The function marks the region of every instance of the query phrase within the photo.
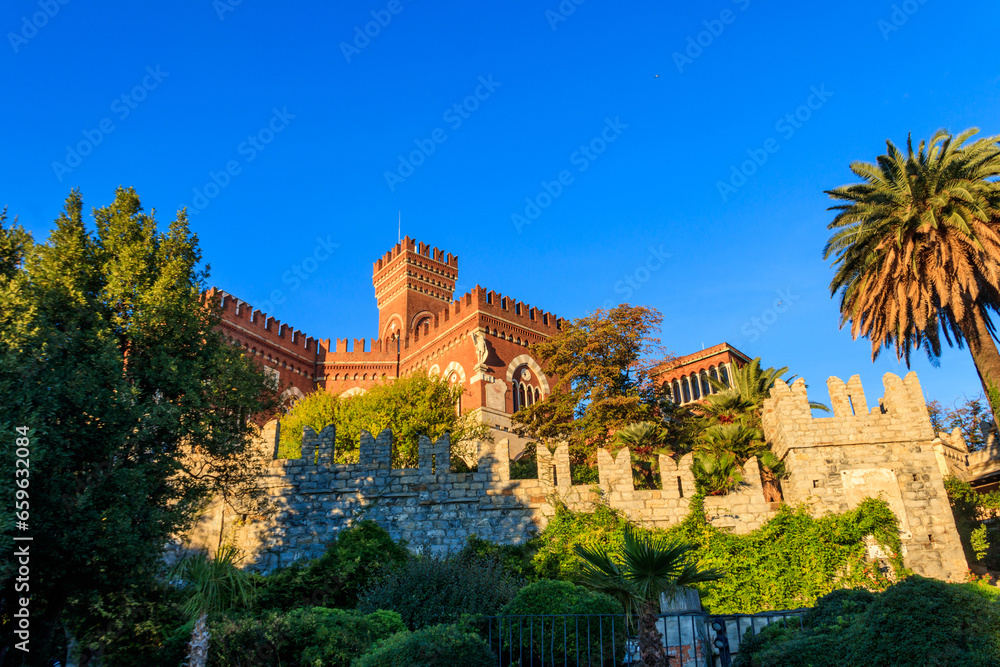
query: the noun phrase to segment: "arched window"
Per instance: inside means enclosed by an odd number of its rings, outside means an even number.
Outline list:
[[[700,389],[700,383],[696,375],[689,376],[689,381],[691,385],[692,393],[692,400],[699,400],[701,396]]]
[[[718,381],[718,376],[716,366],[711,366],[709,373],[711,378]],[[717,393],[717,391],[713,385],[712,388],[712,394]]]
[[[534,399],[537,403],[540,399],[540,392],[539,388],[536,387],[534,390]]]
[[[526,405],[531,406],[534,402],[533,389],[529,386],[527,387],[526,396],[527,400]]]
[[[724,366],[720,366],[720,373],[721,381],[728,386],[731,386],[729,379],[727,368]]]
[[[710,395],[711,391],[711,387],[708,381],[708,374],[704,371],[700,371],[699,377],[701,382],[702,390],[702,396],[706,396]]]
[[[519,401],[522,407],[526,406],[525,399],[525,389],[523,384],[518,384],[518,395]]]
[[[691,399],[688,382],[686,382],[686,378],[682,378],[680,383],[682,388],[683,398],[682,403],[688,403]]]
[[[683,403],[683,397],[681,391],[680,383],[676,379],[671,382],[672,390],[672,399],[674,403],[679,405]]]
[[[515,380],[512,385],[513,412],[517,412],[519,410],[520,406],[518,399],[518,393],[519,383]]]

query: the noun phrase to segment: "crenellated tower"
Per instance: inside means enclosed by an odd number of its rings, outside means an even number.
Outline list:
[[[435,315],[451,303],[457,278],[457,257],[421,242],[417,242],[407,237],[373,264],[373,281],[379,314],[379,338],[383,341],[392,337],[400,331],[410,333],[427,320],[433,320]]]

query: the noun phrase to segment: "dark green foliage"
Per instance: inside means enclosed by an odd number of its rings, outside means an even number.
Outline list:
[[[472,534],[457,555],[461,559],[496,559],[510,573],[514,576],[523,579],[533,577],[534,571],[531,561],[533,553],[531,541],[516,545],[499,544],[482,539]]]
[[[495,556],[477,557],[470,555],[444,555],[413,558],[403,565],[386,569],[380,578],[363,592],[358,601],[358,610],[366,612],[387,608],[399,613],[408,628],[417,629],[437,624],[458,622],[465,615],[494,615],[512,599],[523,583],[522,579],[507,568],[501,558]]]
[[[552,660],[557,664],[562,664],[566,658],[574,665],[578,651],[580,656],[599,656],[603,645],[605,659],[622,658],[627,637],[623,606],[612,597],[565,581],[553,580],[539,580],[521,589],[512,601],[501,610],[502,616],[541,615],[594,615],[588,620],[584,618],[522,619],[501,619],[499,630],[506,649],[533,646],[532,653],[544,660]]]
[[[727,575],[720,581],[699,586],[705,607],[714,613],[750,613],[810,606],[820,596],[842,587],[859,586],[880,589],[890,585],[889,574],[867,560],[865,537],[872,534],[887,552],[896,555],[888,565],[897,577],[903,573],[896,519],[884,501],[868,499],[856,509],[843,514],[814,518],[804,509],[783,508],[775,518],[749,534],[735,535],[709,525],[705,520],[701,497],[694,497],[691,503],[691,512],[684,521],[666,531],[657,529],[651,532],[697,544],[690,560],[724,571]],[[577,544],[589,547],[600,545],[612,550],[621,546],[626,519],[614,510],[598,503],[593,513],[559,510],[539,536],[530,543],[536,551],[533,560],[536,576],[576,580],[579,576],[581,563],[574,550]]]
[[[353,662],[351,667],[489,667],[496,663],[496,658],[482,638],[460,627],[453,625],[435,625],[414,632],[404,631],[394,635],[378,645],[373,651]]]
[[[241,667],[245,665],[280,665],[288,667],[311,667],[318,665],[329,667],[349,667],[351,661],[372,648],[377,642],[405,629],[398,615],[392,612],[380,611],[364,616],[356,612],[319,607],[297,608],[287,613],[270,611],[259,615],[242,614],[221,616],[214,619],[210,626],[211,637],[210,664],[214,667]]]
[[[80,627],[78,635],[83,649],[81,657],[85,659],[102,655],[105,663],[114,667],[147,667],[151,665],[179,665],[186,658],[186,645],[190,640],[194,622],[181,610],[182,592],[177,588],[158,585],[132,591],[128,595],[111,597],[101,601],[90,609],[86,624]]]
[[[733,667],[783,666],[838,667],[843,665],[881,667],[885,665],[938,665],[984,667],[1000,663],[1000,608],[996,591],[989,592],[986,587],[953,584],[912,576],[880,593],[858,590],[836,591],[822,598],[806,616],[804,631],[795,624],[788,628],[768,627],[755,639],[745,638]]]
[[[119,188],[111,205],[93,210],[93,225],[87,224],[81,195],[72,192],[46,243],[33,245],[22,230],[0,226],[0,435],[7,448],[15,444],[16,427],[27,426],[30,439],[30,515],[34,531],[31,551],[32,651],[45,655],[51,634],[86,629],[91,609],[149,584],[160,574],[162,546],[191,523],[206,496],[220,494],[229,505],[254,514],[267,509],[259,482],[262,462],[252,443],[255,427],[249,418],[277,407],[279,394],[258,363],[229,343],[218,328],[218,311],[202,301],[207,276],[197,241],[183,212],[164,226],[145,210],[133,189]],[[15,507],[15,456],[0,457],[0,500],[5,508]],[[0,562],[0,606],[10,608],[11,558]],[[13,554],[13,524],[1,523],[3,553]],[[188,455],[192,449],[199,455],[198,465]]]
[[[266,576],[255,576],[258,592],[258,605],[265,609],[288,609],[312,605],[350,608],[356,605],[359,592],[365,588],[377,573],[387,566],[403,564],[411,556],[403,544],[393,541],[387,531],[372,521],[364,520],[342,531],[321,557],[304,564],[296,564],[276,571]]]
[[[970,484],[949,476],[944,481],[946,489],[966,556],[969,562],[981,562],[991,569],[1000,569],[1000,528],[995,520],[1000,514],[1000,492],[981,493],[972,488]]]

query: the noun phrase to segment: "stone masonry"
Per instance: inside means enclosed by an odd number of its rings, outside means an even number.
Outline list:
[[[567,446],[538,449],[538,479],[510,480],[508,440],[480,444],[478,471],[452,474],[449,439],[420,439],[417,469],[391,469],[392,434],[387,430],[375,437],[362,433],[358,464],[333,464],[335,435],[332,425],[317,433],[306,427],[300,459],[275,459],[279,428],[265,429],[262,445],[270,458],[264,483],[277,509],[269,518],[225,515],[214,504],[186,539],[188,547],[214,546],[222,541],[235,544],[248,552],[253,568],[266,571],[302,558],[316,558],[341,529],[362,518],[374,519],[395,538],[407,540],[413,548],[440,551],[459,548],[471,534],[502,543],[520,543],[544,528],[558,501],[575,510],[590,510],[599,498],[646,526],[667,527],[684,518],[695,490],[690,453],[676,462],[668,456],[660,457],[661,490],[635,490],[628,451],[598,451],[600,489],[571,483]],[[962,579],[967,568],[943,485],[942,440],[933,434],[917,377],[911,372],[904,381],[889,373],[884,377],[885,397],[868,413],[858,378],[828,380],[834,417],[812,418],[802,379],[790,387],[780,381],[763,407],[765,434],[791,474],[782,482],[785,503],[806,504],[817,514],[850,510],[868,496],[883,496],[899,517],[906,564],[920,574],[943,579]],[[773,517],[779,505],[765,501],[755,458],[744,467],[745,485],[733,494],[705,499],[706,515],[713,525],[745,534]]]

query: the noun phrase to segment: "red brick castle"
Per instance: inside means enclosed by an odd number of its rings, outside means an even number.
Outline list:
[[[465,388],[459,409],[472,412],[511,439],[511,454],[522,450],[520,439],[509,433],[512,413],[549,395],[549,382],[528,347],[560,331],[562,320],[553,314],[479,286],[453,300],[458,271],[458,257],[406,237],[374,263],[372,279],[379,313],[378,337],[370,339],[335,339],[314,339],[214,287],[207,295],[222,306],[222,328],[227,337],[274,372],[288,395],[299,398],[319,388],[332,393],[361,393],[379,381],[400,377],[419,369],[437,375]],[[676,388],[678,403],[698,400],[698,377],[710,375],[729,380],[723,368],[745,361],[747,356],[724,344],[677,360],[662,370],[661,380]]]

